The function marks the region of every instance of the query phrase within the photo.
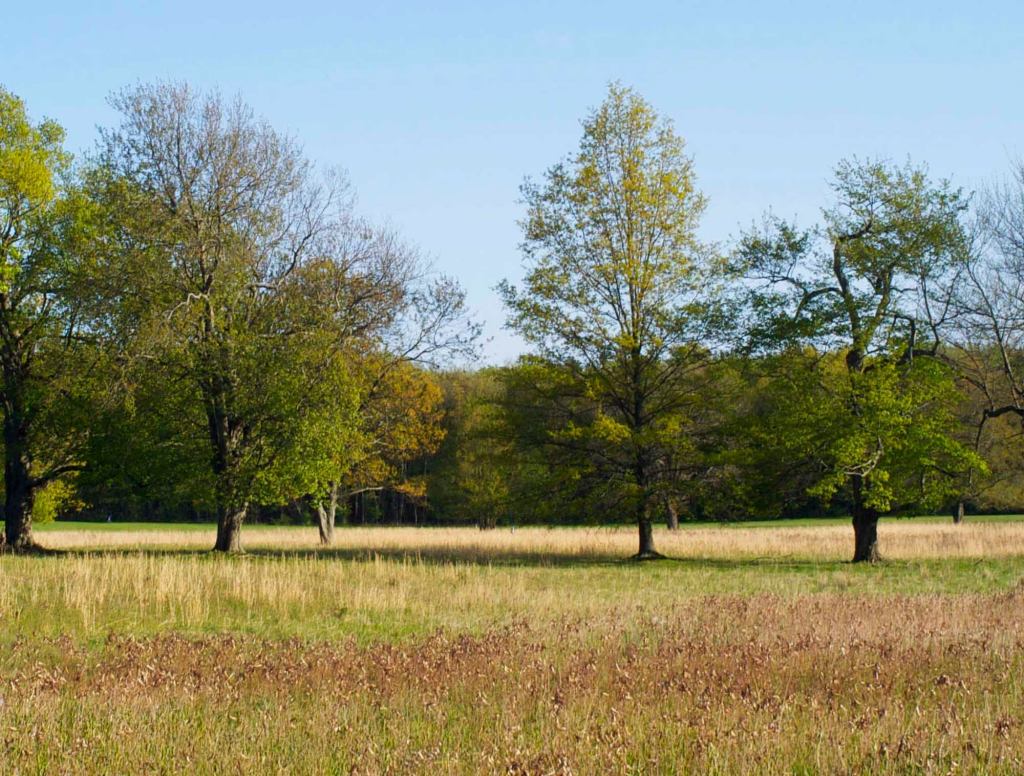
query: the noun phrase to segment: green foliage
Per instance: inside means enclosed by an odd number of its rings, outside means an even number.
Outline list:
[[[34,498],[32,510],[32,518],[35,523],[46,523],[54,521],[64,510],[77,510],[83,506],[77,497],[77,492],[74,486],[66,481],[56,480],[48,483],[37,491]]]
[[[30,122],[21,100],[0,87],[0,368],[2,379],[3,439],[8,541],[21,546],[31,545],[30,505],[40,489],[82,466],[81,456],[97,408],[113,393],[105,316],[108,263],[103,248],[106,221],[102,209],[88,197],[71,170],[71,157],[62,149],[63,131],[54,121]]]
[[[547,490],[547,499],[535,499],[536,489],[532,486],[538,477],[537,467],[530,461],[528,452],[516,448],[509,427],[509,416],[505,404],[506,387],[501,374],[506,370],[489,368],[475,372],[448,372],[440,376],[444,392],[444,440],[430,462],[428,497],[432,509],[444,520],[475,523],[484,529],[507,523],[520,523],[538,519],[537,507],[560,502],[557,493]]]
[[[827,502],[841,493],[852,499],[854,508],[874,512],[936,506],[956,489],[956,477],[985,467],[981,459],[953,435],[956,407],[961,398],[950,370],[939,359],[940,333],[949,310],[948,287],[968,253],[962,219],[966,199],[946,182],[933,184],[922,169],[875,162],[845,162],[838,167],[833,185],[837,204],[824,212],[823,226],[805,232],[777,219],[769,219],[762,230],[745,234],[734,256],[736,262],[756,284],[751,299],[753,346],[756,351],[779,354],[771,404],[776,415],[761,420],[758,443],[786,461],[804,461],[816,474],[806,493]]]
[[[237,527],[250,504],[281,505],[335,491],[338,482],[358,471],[363,479],[380,479],[406,457],[435,445],[430,392],[408,364],[469,345],[474,329],[458,329],[464,309],[461,288],[448,278],[429,279],[419,254],[388,231],[355,216],[353,196],[344,177],[332,172],[320,177],[295,143],[258,119],[244,103],[194,91],[185,84],[160,83],[126,89],[111,99],[123,118],[119,127],[103,131],[101,163],[89,178],[97,198],[119,215],[115,247],[122,254],[129,291],[121,295],[111,318],[128,354],[127,379],[151,404],[165,386],[176,415],[154,425],[146,439],[195,455],[205,444],[205,474],[190,465],[180,472],[202,485],[194,490],[201,502],[210,499],[222,521],[217,549],[238,549]]]
[[[614,506],[643,523],[649,521],[659,490],[675,473],[667,449],[676,446],[693,406],[693,387],[711,357],[706,345],[722,324],[721,288],[723,267],[697,239],[695,231],[706,202],[695,186],[691,160],[685,155],[683,140],[634,91],[612,84],[605,101],[585,121],[579,151],[547,171],[542,185],[527,181],[522,190],[529,213],[523,225],[526,272],[522,289],[505,282],[500,288],[509,312],[509,325],[537,349],[537,358],[522,360],[516,377],[518,401],[535,406],[543,431],[539,439],[571,473],[567,479],[599,485]]]
[[[30,247],[25,244],[39,219],[58,196],[59,178],[67,169],[71,158],[63,149],[64,130],[55,122],[47,119],[35,125],[30,122],[22,100],[0,85],[0,227],[0,263],[0,291],[7,292],[25,261],[29,261]]]

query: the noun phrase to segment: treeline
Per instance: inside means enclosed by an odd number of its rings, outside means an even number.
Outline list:
[[[1019,509],[1024,503],[1020,442],[1024,403],[1020,339],[1024,331],[1024,166],[1017,165],[1009,181],[973,197],[915,165],[856,159],[839,163],[818,223],[803,227],[769,214],[726,247],[702,243],[697,231],[706,204],[680,136],[634,91],[616,85],[584,122],[580,148],[522,188],[524,280],[500,285],[510,327],[529,345],[529,353],[510,366],[456,370],[441,367],[476,355],[479,335],[457,281],[434,274],[419,252],[391,230],[360,219],[344,175],[318,171],[294,142],[257,118],[243,102],[163,83],[131,87],[110,98],[121,117],[85,159],[72,163],[56,122],[31,122],[20,99],[0,89],[0,364],[2,368],[5,544],[12,550],[33,549],[32,523],[55,515],[126,519],[215,519],[218,551],[238,550],[244,520],[314,522],[329,544],[337,522],[458,522],[478,524],[632,522],[639,528],[639,558],[656,557],[653,524],[790,515],[852,514],[856,561],[877,559],[877,521],[885,513]]]

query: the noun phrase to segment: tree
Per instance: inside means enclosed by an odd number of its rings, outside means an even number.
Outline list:
[[[706,202],[695,186],[692,164],[670,122],[659,118],[648,104],[631,89],[612,84],[605,100],[583,123],[583,137],[578,152],[548,170],[541,185],[528,180],[521,189],[528,211],[522,226],[526,275],[521,289],[506,281],[499,286],[509,312],[508,325],[536,349],[533,363],[538,381],[534,399],[556,410],[548,416],[558,424],[545,434],[545,445],[581,454],[566,465],[601,471],[615,488],[617,508],[625,508],[639,526],[639,559],[657,557],[651,523],[664,486],[671,476],[663,450],[685,429],[680,419],[693,404],[686,382],[713,358],[707,344],[721,318],[716,303],[721,266],[697,240],[695,231]]]
[[[102,160],[110,182],[109,194],[122,215],[126,242],[137,256],[131,298],[138,301],[134,344],[164,368],[188,378],[187,389],[204,414],[218,524],[215,550],[240,550],[240,533],[262,458],[268,453],[266,436],[257,432],[269,409],[260,384],[284,365],[269,362],[275,347],[291,337],[290,321],[275,318],[274,291],[296,268],[311,260],[328,228],[334,192],[324,193],[311,182],[309,167],[294,144],[257,119],[240,101],[225,105],[218,95],[200,96],[184,85],[160,84],[126,89],[110,100],[124,118],[119,129],[102,131]]]
[[[878,560],[877,524],[880,514],[912,503],[933,505],[952,492],[957,475],[980,464],[976,455],[950,435],[958,396],[951,371],[940,359],[941,332],[953,311],[948,289],[963,263],[967,248],[962,216],[967,204],[962,194],[944,181],[934,185],[921,168],[874,162],[842,162],[832,185],[837,204],[823,213],[823,225],[805,231],[774,217],[742,238],[735,257],[755,289],[753,296],[752,344],[764,352],[800,354],[811,361],[791,372],[781,407],[787,414],[776,420],[776,450],[815,461],[819,471],[810,492],[826,501],[841,492],[850,501],[855,539],[854,562]]]
[[[957,342],[964,354],[967,376],[984,397],[983,421],[1009,414],[1024,419],[1024,382],[1021,378],[1020,358],[1024,350],[1024,178],[1024,162],[1018,162],[1009,183],[988,192],[979,209],[977,242],[966,272],[967,281],[958,300],[963,313]]]
[[[1013,166],[1009,179],[985,192],[978,207],[971,253],[957,299],[958,313],[953,359],[968,390],[970,400],[971,428],[975,446],[993,465],[993,476],[979,480],[969,479],[964,486],[969,495],[980,496],[983,492],[1003,488],[1020,478],[1019,447],[1024,420],[1024,273],[1024,161],[1017,161]],[[1011,487],[1010,496],[1016,495],[1016,489]]]
[[[357,401],[350,427],[351,439],[345,444],[320,448],[328,458],[325,473],[313,495],[321,543],[329,546],[333,541],[338,503],[366,492],[389,489],[407,496],[422,496],[425,486],[421,479],[407,476],[406,463],[434,452],[444,435],[440,422],[441,391],[429,374],[405,360],[398,360],[377,354],[367,354],[356,362]]]
[[[373,261],[376,271],[357,280],[351,273],[332,278],[320,272],[301,281],[306,306],[314,310],[336,310],[332,331],[342,342],[317,389],[321,413],[317,421],[305,425],[314,438],[304,443],[302,435],[292,434],[290,443],[299,453],[295,463],[306,476],[304,484],[293,486],[294,495],[309,496],[315,510],[322,544],[332,544],[338,503],[372,491],[389,491],[392,501],[424,498],[423,479],[406,476],[406,464],[434,451],[444,435],[440,425],[440,390],[424,368],[450,358],[475,357],[480,328],[466,313],[464,292],[453,279],[433,275],[427,262],[400,242],[390,230],[376,230],[362,222],[355,240],[349,239],[340,255]],[[339,402],[344,395],[352,401]]]
[[[276,132],[239,100],[226,102],[217,94],[198,94],[183,84],[154,84],[126,89],[111,99],[123,116],[119,128],[102,131],[100,188],[121,218],[120,245],[126,255],[131,293],[122,298],[122,324],[140,374],[160,374],[188,396],[192,430],[202,432],[207,446],[209,483],[218,524],[216,551],[239,550],[241,526],[251,503],[283,503],[318,490],[336,474],[328,451],[350,445],[360,396],[351,359],[390,348],[394,340],[409,345],[408,357],[446,340],[443,324],[462,316],[462,290],[447,278],[427,279],[425,262],[390,230],[374,227],[355,215],[353,198],[342,175],[317,176],[294,142]],[[411,343],[401,338],[410,329]]]
[[[0,374],[2,381],[5,543],[11,550],[22,551],[34,548],[32,529],[33,503],[39,490],[82,467],[79,455],[87,434],[91,400],[105,392],[98,387],[102,354],[96,346],[103,325],[95,316],[95,246],[92,231],[97,221],[92,204],[85,199],[70,174],[71,157],[62,148],[64,133],[59,125],[48,119],[33,125],[20,99],[0,86]]]

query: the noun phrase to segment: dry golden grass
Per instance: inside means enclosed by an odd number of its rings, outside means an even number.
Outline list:
[[[482,531],[472,528],[367,527],[339,529],[333,550],[342,552],[403,553],[481,560],[538,556],[550,558],[624,558],[636,551],[636,533],[634,528],[528,528]],[[844,524],[771,527],[688,527],[678,532],[659,531],[656,538],[659,551],[673,558],[727,559],[750,558],[791,558],[846,560],[852,553],[852,529]],[[925,521],[883,522],[879,527],[880,545],[884,557],[904,560],[930,558],[984,558],[1024,556],[1024,522],[969,522],[962,525]],[[62,529],[38,534],[43,546],[58,549],[175,548],[207,549],[214,543],[214,530],[178,530],[106,531]],[[272,528],[260,527],[243,532],[243,546],[253,550],[315,550],[320,548],[315,528]]]

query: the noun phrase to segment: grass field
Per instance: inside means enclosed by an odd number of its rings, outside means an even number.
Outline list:
[[[41,557],[0,557],[0,772],[7,773],[623,773],[1024,773],[1024,523],[1010,518],[964,524],[915,519],[882,523],[880,537],[885,564],[851,566],[851,530],[845,521],[699,526],[656,537],[671,560],[639,565],[622,560],[636,549],[629,529],[341,529],[335,549],[319,550],[312,528],[246,529],[243,557],[212,557],[212,527],[56,524],[39,529],[38,540],[59,552]]]

